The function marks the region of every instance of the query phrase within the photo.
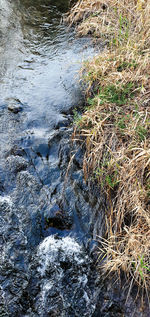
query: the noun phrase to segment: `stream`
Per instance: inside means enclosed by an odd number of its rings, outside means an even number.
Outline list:
[[[82,160],[83,154],[80,148],[73,149],[71,140],[73,113],[72,109],[83,105],[83,95],[80,88],[78,72],[83,60],[95,54],[89,39],[76,39],[74,30],[69,30],[64,24],[60,23],[63,13],[67,12],[69,6],[68,1],[55,0],[0,0],[0,128],[1,132],[0,147],[0,219],[1,232],[0,241],[2,251],[0,261],[0,316],[44,316],[67,316],[92,316],[95,310],[96,304],[94,297],[94,281],[95,275],[91,273],[92,262],[86,250],[92,248],[92,243],[90,216],[92,209],[88,201],[88,191],[83,181],[82,168]],[[69,170],[70,176],[66,178],[67,169],[71,158],[74,152],[74,163]]]

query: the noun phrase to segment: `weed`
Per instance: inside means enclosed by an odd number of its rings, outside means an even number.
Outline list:
[[[134,60],[130,62],[125,61],[121,62],[121,60],[117,68],[118,73],[119,72],[121,72],[126,69],[128,69],[126,68],[133,70],[131,69],[136,69],[138,65],[137,64],[135,60]]]
[[[133,85],[132,83],[127,83],[129,84],[124,85],[123,84],[121,88],[116,87],[115,85],[111,85],[105,86],[102,90],[100,89],[101,93],[100,91],[99,97],[103,102],[107,102],[114,103],[118,105],[122,105],[126,103],[129,97],[133,97],[132,91]]]
[[[122,14],[120,14],[119,19],[119,34],[118,38],[120,42],[121,45],[121,42],[126,40],[127,42],[129,35],[129,22],[126,17],[123,17]]]
[[[119,183],[118,177],[116,176],[118,176],[118,172],[116,171],[111,175],[106,175],[106,181],[109,187],[114,190]]]
[[[150,272],[150,267],[149,265],[150,263],[146,262],[144,258],[147,256],[143,255],[141,256],[139,256],[138,259],[138,263],[132,262],[133,271],[133,275],[137,276],[137,272],[138,272],[142,283],[145,284],[145,281],[146,277]],[[138,279],[139,281],[139,276]]]
[[[136,128],[136,131],[140,139],[140,141],[144,141],[146,137],[148,132],[146,128],[142,126],[138,125]]]
[[[124,130],[126,128],[125,119],[124,117],[120,119],[117,123],[118,128],[122,130]]]
[[[80,112],[76,110],[78,109],[74,109],[73,112],[73,120],[74,124],[78,125],[80,121],[82,118],[81,114],[78,113]]]
[[[101,268],[105,274],[114,272],[119,274],[122,270],[130,282],[129,294],[134,281],[140,289],[144,289],[147,295],[150,288],[150,213],[149,205],[150,201],[150,117],[150,37],[150,2],[146,0],[129,0],[125,1],[119,0],[105,0],[106,10],[103,9],[103,1],[87,0],[78,1],[67,18],[70,24],[75,24],[79,35],[94,34],[100,41],[105,39],[106,47],[100,54],[84,65],[82,70],[87,89],[86,93],[88,106],[83,114],[82,119],[76,129],[76,135],[85,137],[86,151],[83,166],[85,180],[92,178],[93,174],[107,198],[110,208],[106,216],[106,237],[100,237],[103,247],[99,252],[104,255]]]

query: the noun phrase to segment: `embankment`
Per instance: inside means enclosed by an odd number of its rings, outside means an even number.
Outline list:
[[[74,137],[82,139],[86,149],[83,162],[83,167],[85,180],[90,184],[94,183],[105,196],[107,206],[104,211],[100,210],[100,213],[104,213],[105,223],[104,235],[101,227],[97,228],[98,239],[100,243],[99,254],[99,262],[100,270],[104,276],[114,277],[123,281],[126,289],[126,304],[128,304],[130,296],[146,298],[149,303],[150,269],[150,69],[149,65],[150,59],[150,2],[145,0],[111,1],[87,1],[78,1],[66,19],[71,25],[75,25],[79,36],[91,35],[96,44],[104,43],[104,50],[90,62],[83,64],[82,75],[87,87],[86,96],[86,107],[82,116],[76,114]]]

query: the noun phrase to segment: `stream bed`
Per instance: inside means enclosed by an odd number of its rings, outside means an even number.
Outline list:
[[[0,316],[67,316],[92,316],[95,309],[92,277],[90,277],[91,261],[84,248],[90,243],[89,217],[88,206],[84,198],[78,196],[80,182],[82,186],[82,174],[80,164],[82,153],[77,154],[76,167],[73,171],[71,183],[66,180],[66,172],[71,157],[72,109],[83,105],[83,96],[79,87],[78,74],[82,61],[95,53],[88,39],[76,39],[74,32],[60,22],[63,13],[69,9],[68,1],[34,0],[1,0],[0,5],[0,126],[1,133],[0,144],[0,177],[1,243],[2,255],[0,261],[1,273],[0,277],[1,283],[0,293],[1,297],[0,308]]]
[[[73,116],[73,109],[82,107],[84,103],[84,97],[80,87],[78,72],[83,61],[96,54],[88,38],[76,39],[74,30],[60,22],[63,14],[69,9],[69,0],[0,0],[0,152],[0,246],[1,250],[0,265],[0,316],[21,317],[110,317],[123,316],[124,296],[116,286],[112,289],[111,285],[105,286],[96,270],[94,252],[96,245],[97,234],[103,235],[105,216],[99,211],[105,209],[106,203],[104,197],[100,197],[99,192],[91,195],[83,177],[82,168],[84,149],[80,144],[73,144],[71,140]],[[133,309],[133,302],[129,300],[126,316],[131,316],[131,303]]]

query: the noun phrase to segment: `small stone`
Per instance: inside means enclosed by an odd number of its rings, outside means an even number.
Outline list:
[[[22,111],[23,108],[22,107],[20,104],[9,104],[8,106],[8,110],[14,113],[15,114],[16,114],[21,111]]]
[[[69,122],[68,118],[63,116],[62,118],[58,120],[56,125],[56,129],[65,128],[69,125],[70,121]]]

